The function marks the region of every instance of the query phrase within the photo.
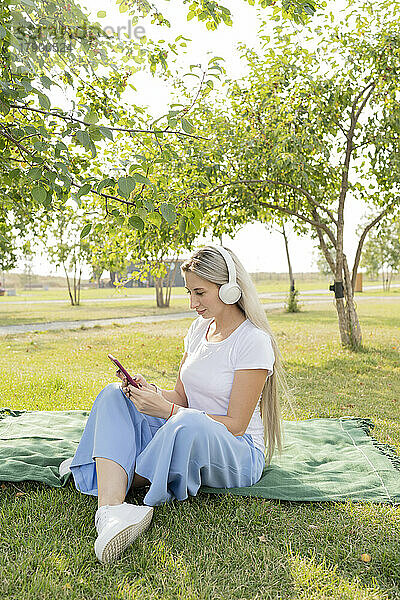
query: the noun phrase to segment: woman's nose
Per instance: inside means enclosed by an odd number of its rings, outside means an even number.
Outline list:
[[[191,294],[190,299],[190,308],[196,308],[199,304],[199,300],[194,297]]]

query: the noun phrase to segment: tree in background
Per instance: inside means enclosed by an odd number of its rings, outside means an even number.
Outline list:
[[[280,231],[284,239],[286,256],[287,257],[289,278],[290,286],[289,293],[285,304],[287,312],[300,312],[300,307],[298,303],[298,297],[299,291],[296,289],[295,284],[289,250],[288,236],[285,229],[283,222]]]
[[[365,268],[368,274],[377,277],[381,274],[383,290],[386,291],[390,290],[393,274],[400,272],[400,219],[393,220],[395,221],[386,220],[380,223],[377,231],[373,234],[369,235],[364,247],[360,265]]]
[[[51,221],[45,229],[43,233],[43,240],[45,244],[46,252],[51,263],[58,267],[62,267],[64,271],[67,283],[69,297],[72,306],[78,306],[80,302],[81,280],[82,271],[85,265],[89,264],[90,250],[88,242],[82,237],[81,232],[85,234],[90,225],[85,214],[82,210],[78,211],[65,204],[62,211],[55,214]]]
[[[229,93],[230,104],[226,110],[214,108],[203,115],[204,131],[213,142],[214,155],[209,158],[212,174],[204,194],[204,211],[214,212],[221,229],[229,222],[228,230],[237,229],[238,225],[260,219],[262,213],[268,212],[271,220],[286,215],[291,218],[295,228],[301,223],[318,242],[334,279],[335,300],[342,345],[357,350],[363,341],[354,299],[354,286],[364,241],[369,231],[400,204],[398,159],[400,151],[399,125],[400,63],[400,3],[381,0],[373,4],[350,0],[347,12],[339,23],[333,24],[335,15],[320,15],[309,28],[314,40],[312,50],[286,27],[276,26],[273,43],[268,35],[261,35],[264,45],[262,53],[244,49],[250,72],[242,82],[231,82]],[[351,270],[344,247],[345,208],[349,193],[367,205],[371,218],[360,234],[354,262]]]

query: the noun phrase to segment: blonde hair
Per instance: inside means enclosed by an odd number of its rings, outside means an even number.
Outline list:
[[[267,377],[262,393],[260,403],[260,410],[264,428],[264,439],[266,446],[266,464],[269,465],[276,448],[281,452],[282,446],[281,411],[278,389],[278,383],[282,390],[287,393],[287,386],[280,353],[255,287],[249,275],[235,254],[230,249],[223,247],[230,253],[236,268],[236,281],[242,291],[241,297],[236,304],[242,311],[247,319],[270,336],[275,358],[273,373]],[[220,286],[228,282],[229,277],[226,263],[221,253],[212,246],[206,246],[194,252],[190,258],[181,265],[182,273],[189,271],[206,280]]]

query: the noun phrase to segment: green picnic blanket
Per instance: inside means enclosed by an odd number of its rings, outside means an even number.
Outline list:
[[[392,447],[379,443],[369,435],[374,425],[369,419],[344,417],[343,418],[313,419],[298,421],[283,421],[284,447],[281,456],[276,455],[270,466],[266,468],[259,482],[250,487],[238,488],[210,488],[203,486],[199,491],[207,493],[222,493],[294,501],[324,501],[365,500],[384,503],[400,503],[400,459]],[[65,459],[74,455],[88,416],[89,411],[25,411],[2,408],[0,412],[0,481],[40,481],[55,487],[63,487],[69,478],[69,474],[60,479],[57,466]]]

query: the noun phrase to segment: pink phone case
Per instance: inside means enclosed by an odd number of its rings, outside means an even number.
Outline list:
[[[117,367],[125,376],[129,383],[135,387],[140,389],[141,386],[137,383],[121,364],[113,355],[109,354],[108,353],[108,357]]]

